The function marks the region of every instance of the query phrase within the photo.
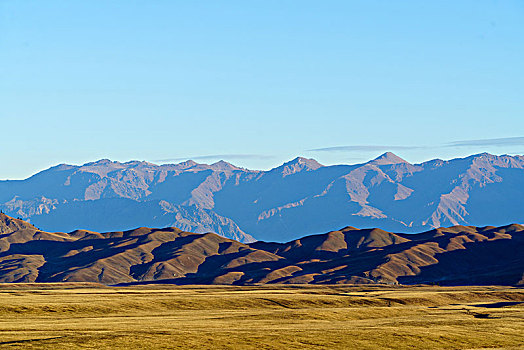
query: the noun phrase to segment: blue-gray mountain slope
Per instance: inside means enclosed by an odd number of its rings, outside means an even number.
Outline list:
[[[245,242],[253,240],[285,241],[309,234],[323,232],[349,225],[362,228],[375,227],[398,232],[418,232],[436,227],[456,225],[504,225],[524,221],[524,156],[497,156],[485,153],[448,161],[434,160],[418,164],[411,164],[391,153],[386,153],[376,159],[363,164],[324,166],[311,159],[297,158],[269,171],[256,171],[236,167],[223,161],[209,165],[189,161],[178,164],[160,165],[137,161],[122,163],[103,160],[78,166],[62,165],[50,168],[24,180],[0,181],[0,208],[9,215],[22,217],[45,231],[69,231],[78,228],[100,231],[120,230],[141,226],[155,227],[176,226],[188,231],[201,232],[210,231]]]

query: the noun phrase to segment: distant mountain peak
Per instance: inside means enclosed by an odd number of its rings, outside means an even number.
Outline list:
[[[124,163],[123,163],[124,165],[129,166],[136,166],[134,167],[143,166],[155,166],[157,165],[146,161],[132,160]]]
[[[129,167],[129,164],[124,164],[117,161],[112,161],[108,159],[102,159],[92,162],[86,163],[79,167],[79,171],[82,172],[94,173],[99,175],[103,177],[107,176],[107,174],[113,171]]]
[[[77,168],[78,166],[61,163],[63,164],[61,164],[51,167],[48,169],[46,170],[60,171],[69,170]]]
[[[474,154],[466,157],[463,159],[471,159],[476,160],[474,159],[498,158],[499,156],[494,155],[487,152],[481,152],[483,153]]]
[[[277,168],[273,169],[273,171],[279,171],[285,176],[300,172],[304,170],[309,171],[316,170],[324,166],[319,163],[314,159],[301,157],[297,157],[292,160],[285,163]]]
[[[220,160],[210,165],[210,167],[214,170],[224,171],[225,170],[237,170],[241,169],[237,167],[230,163],[223,160]]]
[[[113,165],[130,167],[143,166],[155,166],[155,164],[147,162],[148,161],[133,160],[129,161],[123,163],[118,161],[113,161],[109,159],[101,159],[99,160],[83,164],[84,167],[95,166],[109,166]]]
[[[110,159],[102,159],[84,164],[84,166],[91,166],[104,165],[117,163],[119,162],[108,160]]]
[[[369,163],[377,165],[382,165],[403,164],[410,164],[410,163],[391,152],[386,152],[383,154],[371,161]]]
[[[181,162],[177,164],[176,164],[179,168],[184,169],[188,169],[198,165],[198,163],[192,160],[189,160]]]
[[[286,163],[285,164],[285,165],[289,165],[293,164],[304,165],[313,170],[315,170],[323,166],[323,165],[319,163],[314,159],[312,158],[297,157],[292,160]]]

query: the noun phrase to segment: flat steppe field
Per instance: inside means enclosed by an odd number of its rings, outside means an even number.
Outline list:
[[[110,349],[159,349],[171,348],[194,349],[416,349],[480,349],[490,348],[521,349],[524,345],[524,289],[492,286],[480,287],[394,286],[334,285],[329,286],[307,285],[217,286],[179,286],[159,285],[120,287],[107,287],[94,284],[0,284],[0,348],[41,348],[60,349],[83,348]]]

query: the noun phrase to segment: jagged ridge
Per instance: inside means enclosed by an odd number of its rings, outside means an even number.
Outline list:
[[[269,171],[256,171],[240,168],[223,161],[208,165],[189,161],[177,164],[156,165],[146,162],[133,161],[124,163],[102,160],[78,166],[62,165],[54,167],[21,181],[0,181],[0,209],[13,216],[19,216],[46,230],[71,230],[79,226],[97,231],[104,231],[142,226],[156,227],[167,226],[181,226],[185,221],[193,224],[183,228],[202,232],[211,231],[246,242],[252,239],[249,235],[262,240],[287,241],[308,234],[322,232],[349,224],[356,227],[379,227],[385,230],[400,232],[418,232],[442,226],[463,225],[502,225],[512,222],[524,222],[522,199],[524,195],[524,156],[496,156],[485,153],[447,161],[437,159],[419,164],[411,164],[392,153],[388,152],[364,164],[323,166],[314,160],[299,157]],[[96,216],[96,220],[81,220]]]

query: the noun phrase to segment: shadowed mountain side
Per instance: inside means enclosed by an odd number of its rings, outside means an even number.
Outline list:
[[[457,226],[437,229],[418,234],[400,234],[387,232],[380,229],[358,229],[350,227],[324,234],[308,236],[286,243],[257,242],[245,244],[212,233],[200,234],[187,232],[171,227],[160,229],[143,228],[105,233],[78,230],[67,233],[50,233],[41,231],[22,221],[1,215],[0,227],[12,227],[0,236],[0,282],[65,282],[69,281],[98,282],[106,284],[147,283],[204,284],[313,283],[389,283],[492,284],[523,285],[524,261],[521,253],[524,248],[524,226],[516,225],[490,227]]]
[[[177,227],[183,230],[198,233],[214,232],[222,236],[246,243],[256,241],[253,237],[243,231],[231,219],[218,215],[214,211],[191,206],[183,206],[172,204],[166,201],[156,200],[141,202],[125,198],[106,198],[94,201],[75,201],[56,205],[54,210],[46,213],[31,217],[31,222],[38,227],[44,227],[51,231],[70,231],[80,228],[96,231],[126,230],[145,225],[152,227]]]

